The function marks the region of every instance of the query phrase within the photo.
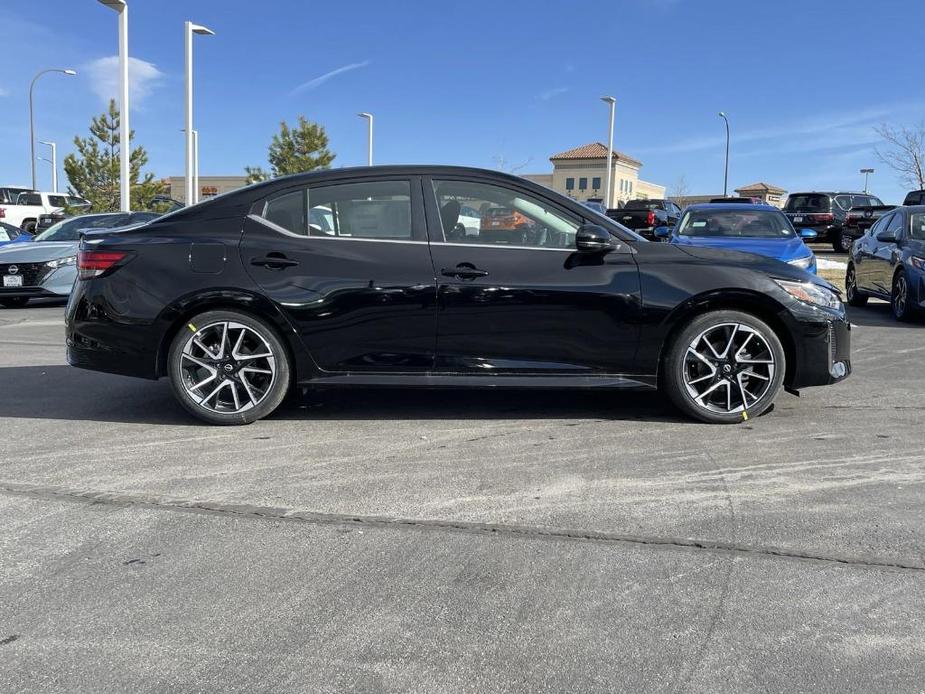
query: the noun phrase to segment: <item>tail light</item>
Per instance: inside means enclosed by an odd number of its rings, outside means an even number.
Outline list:
[[[100,276],[112,270],[128,256],[127,252],[115,251],[81,250],[78,253],[78,260],[77,260],[79,279],[88,279]]]
[[[647,215],[646,222],[648,226],[654,226],[655,222],[655,215],[654,211],[650,210]]]
[[[829,222],[834,221],[834,215],[831,213],[826,213],[822,214],[817,214],[813,215],[815,221],[820,223],[825,222]]]
[[[6,216],[6,212],[5,208],[1,207],[0,208],[0,218],[5,218]]]

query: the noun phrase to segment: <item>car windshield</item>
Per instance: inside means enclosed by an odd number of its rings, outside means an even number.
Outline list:
[[[35,237],[34,241],[38,242],[53,241],[57,242],[66,241],[79,241],[81,231],[88,229],[98,229],[115,227],[128,222],[129,216],[124,214],[112,215],[77,217],[67,219],[57,223]]]
[[[679,226],[678,233],[683,236],[698,237],[719,237],[778,238],[788,238],[796,236],[793,228],[785,216],[778,211],[766,210],[735,210],[729,209],[711,210],[695,210],[686,212]]]
[[[788,211],[813,212],[830,212],[830,201],[828,195],[818,194],[797,194],[789,196],[785,209]]]
[[[914,213],[910,215],[911,219],[910,238],[914,240],[925,241],[925,213]]]

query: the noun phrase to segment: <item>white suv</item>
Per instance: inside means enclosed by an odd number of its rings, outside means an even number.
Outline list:
[[[5,222],[19,227],[30,232],[34,231],[38,222],[40,215],[49,213],[56,210],[68,207],[86,209],[91,205],[86,199],[61,193],[45,192],[23,192],[18,195],[16,203],[0,205],[0,218]]]

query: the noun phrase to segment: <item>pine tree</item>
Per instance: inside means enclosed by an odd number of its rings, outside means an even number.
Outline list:
[[[64,160],[64,169],[69,182],[69,193],[89,199],[92,212],[111,212],[120,210],[120,137],[119,133],[120,115],[114,100],[110,100],[108,111],[92,119],[90,127],[91,138],[74,137],[74,143],[78,154],[71,153]],[[146,173],[142,179],[141,169],[148,163],[148,156],[144,148],[139,146],[132,150],[130,156],[130,182],[131,204],[134,211],[151,209],[153,197],[164,193],[164,182],[156,180],[153,173]],[[134,139],[135,132],[131,130],[130,141]]]
[[[268,158],[271,170],[269,174],[260,167],[245,167],[249,183],[291,174],[329,168],[336,155],[328,149],[328,138],[323,126],[307,120],[304,116],[298,115],[298,126],[292,128],[284,121],[280,123],[280,132],[274,135],[268,150]]]

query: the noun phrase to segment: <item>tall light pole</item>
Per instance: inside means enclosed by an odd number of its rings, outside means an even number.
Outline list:
[[[193,147],[194,151],[193,172],[193,199],[187,202],[188,205],[194,204],[200,202],[199,169],[199,135],[198,130],[193,129]],[[181,129],[180,132],[185,132],[185,129]]]
[[[876,171],[872,168],[860,168],[860,173],[864,174],[865,178],[864,189],[863,193],[867,194],[869,193],[869,189],[868,185],[869,175]]]
[[[51,141],[40,141],[40,143],[49,146],[51,150],[51,158],[50,162],[52,167],[52,192],[57,193],[58,191],[57,168],[56,143]]]
[[[126,0],[97,0],[102,4],[117,12],[119,16],[119,35],[120,113],[120,209],[126,212],[130,211],[130,162],[131,148],[129,118],[128,33],[128,8]]]
[[[367,165],[372,167],[373,163],[373,123],[374,119],[372,114],[367,112],[363,112],[356,115],[368,121],[368,150]]]
[[[612,207],[612,170],[613,148],[614,133],[615,107],[616,99],[612,96],[605,96],[600,99],[610,105],[609,116],[609,132],[607,162],[605,190],[605,207],[608,208]]]
[[[730,129],[728,117],[724,112],[719,112],[719,116],[723,118],[725,122],[726,134],[726,147],[725,156],[724,179],[724,186],[723,197],[726,197],[728,193],[728,177],[729,159],[730,137]]]
[[[53,69],[45,69],[36,74],[31,83],[29,93],[30,138],[31,163],[32,179],[32,189],[36,191],[36,176],[35,163],[36,159],[35,150],[33,95],[33,90],[36,82],[42,75],[53,72],[61,73],[66,75],[73,76],[78,73],[72,69],[65,69],[55,68]]]
[[[193,123],[193,35],[214,35],[214,31],[186,20],[185,27],[186,91],[185,96],[186,105],[185,124],[185,197],[187,205],[195,204],[197,198],[194,187],[194,166],[195,150]]]

